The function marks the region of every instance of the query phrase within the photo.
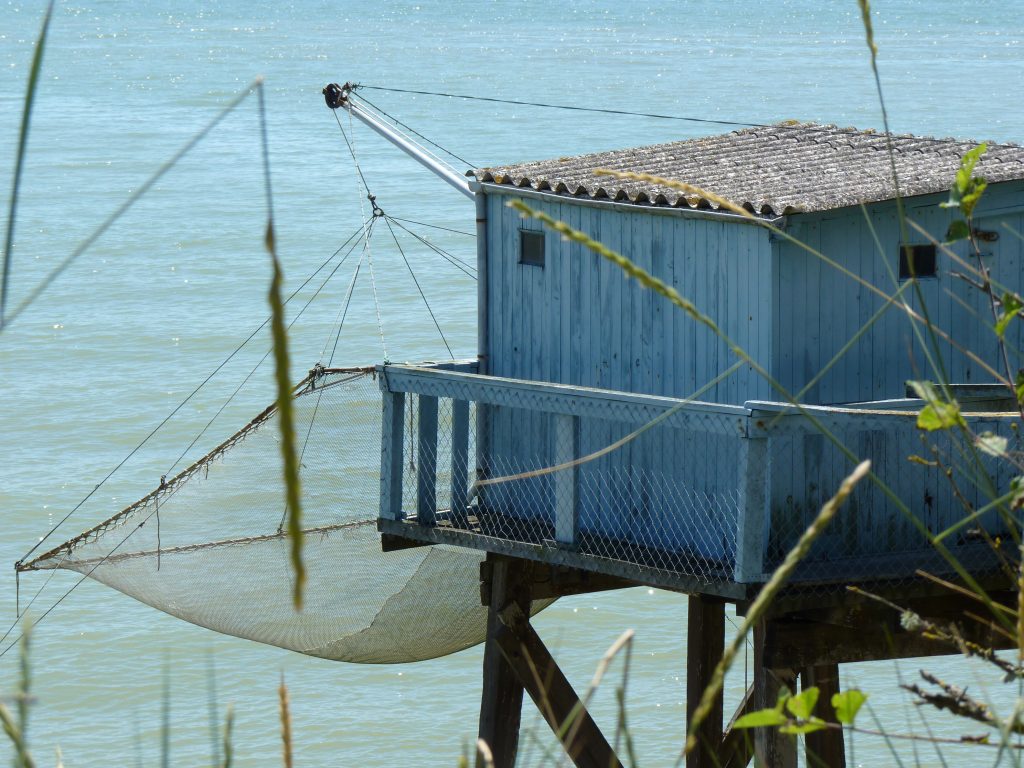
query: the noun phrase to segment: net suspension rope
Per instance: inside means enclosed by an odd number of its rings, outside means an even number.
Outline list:
[[[138,444],[55,525],[50,528],[16,563],[16,617],[0,639],[0,646],[7,640],[25,614],[30,609],[45,590],[58,570],[54,568],[22,609],[20,598],[20,572],[17,568],[67,521],[139,451],[239,353],[249,344],[270,321],[269,316],[252,332]],[[289,329],[297,322],[348,258],[354,248],[350,244],[370,223],[364,222],[312,273],[286,298],[284,304],[288,304],[348,246],[348,251],[315,290],[289,324]],[[234,399],[271,354],[269,349],[261,358],[182,453],[161,478],[161,483],[174,469],[208,430],[217,418]],[[91,574],[90,570],[34,621],[38,623],[72,592]],[[112,555],[137,529],[142,527],[149,518],[137,527],[107,554]],[[0,651],[0,658],[17,643],[17,639]],[[103,559],[96,566],[102,565]]]
[[[387,355],[369,243],[376,218],[384,218],[414,282],[449,353],[451,348],[412,268],[391,226],[392,222],[468,276],[473,277],[466,263],[399,223],[401,221],[469,236],[469,233],[407,219],[397,220],[384,214],[369,191],[364,173],[358,163],[353,142],[349,139],[339,121],[339,126],[346,141],[360,180],[373,209],[371,216],[367,218],[360,199],[363,222],[336,251],[310,275],[285,300],[286,305],[345,249],[350,248],[289,323],[290,329],[354,251],[353,240],[362,234],[363,251],[353,273],[337,323],[337,329],[328,365],[332,364],[364,258],[369,269],[380,336],[386,360]],[[134,448],[59,521],[53,526],[16,563],[16,619],[0,639],[0,646],[10,636],[22,617],[32,606],[45,590],[57,569],[53,570],[22,610],[20,602],[20,573],[17,568],[48,539],[140,450],[238,354],[269,322],[269,316],[247,337]],[[102,557],[85,574],[42,613],[36,621],[41,621],[124,545],[132,535],[154,517],[159,530],[159,502],[152,512]],[[270,355],[268,351],[231,394],[160,479],[160,488],[164,487],[166,478],[197,443]],[[402,123],[408,130],[459,160],[464,160]],[[19,641],[20,637],[0,650],[1,658]],[[324,367],[319,362],[310,373],[311,378]],[[330,339],[329,335],[321,354],[322,359]],[[306,437],[307,444],[312,427],[312,421]],[[160,554],[158,545],[157,568]]]

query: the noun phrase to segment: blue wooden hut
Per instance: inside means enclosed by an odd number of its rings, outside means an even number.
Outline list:
[[[975,171],[990,184],[973,216],[971,241],[942,243],[955,212],[940,206],[971,143],[798,123],[781,124],[657,146],[475,170],[463,191],[477,200],[479,356],[466,364],[379,366],[383,421],[379,528],[385,549],[442,543],[487,550],[480,591],[489,612],[480,731],[500,767],[515,761],[522,693],[528,691],[578,767],[621,764],[528,622],[530,600],[636,584],[656,585],[688,593],[687,722],[723,650],[725,601],[742,611],[857,460],[872,459],[873,478],[860,484],[754,632],[754,680],[738,712],[775,705],[780,688],[815,685],[822,691],[816,715],[829,720],[841,662],[950,653],[900,625],[895,613],[851,596],[842,586],[864,581],[934,622],[960,621],[959,635],[991,648],[1005,643],[989,623],[961,623],[969,600],[921,587],[920,570],[948,573],[954,561],[992,588],[992,600],[1017,600],[997,568],[1018,513],[1006,495],[1018,462],[977,450],[977,436],[1003,437],[1010,452],[1018,451],[1019,402],[1004,380],[1016,378],[1024,342],[1020,322],[1010,323],[1000,348],[991,296],[1024,293],[1024,147],[991,144]],[[721,696],[698,732],[700,747],[687,756],[687,768],[746,765],[756,752],[760,764],[796,768],[795,743],[772,728],[758,728],[753,743],[724,725]],[[718,332],[630,278],[610,260],[509,207],[515,200],[604,244],[690,300]],[[941,396],[958,402],[965,429],[924,434],[916,424],[925,403],[906,387],[909,379],[951,382]],[[808,764],[845,766],[841,728],[807,735]],[[604,169],[671,179],[691,185],[687,190],[597,174]],[[941,557],[926,534],[945,531]],[[346,88],[332,104],[355,111]]]
[[[778,124],[704,139],[473,171],[473,185],[487,232],[481,252],[480,360],[460,370],[388,365],[381,378],[391,408],[386,426],[381,530],[432,540],[446,540],[735,598],[766,577],[858,459],[871,458],[879,484],[865,483],[802,567],[801,578],[812,581],[903,579],[921,567],[942,567],[921,530],[942,531],[964,515],[959,492],[977,509],[989,502],[992,488],[966,481],[955,491],[940,467],[906,460],[923,451],[915,423],[922,403],[907,396],[907,380],[939,378],[933,362],[939,358],[974,432],[1008,432],[1017,405],[993,382],[1006,374],[990,305],[968,243],[941,244],[955,212],[941,207],[968,143],[806,124]],[[1000,289],[1024,290],[1024,148],[991,144],[976,171],[990,182],[973,220],[984,266]],[[718,335],[596,254],[508,206],[515,199],[615,249],[692,301],[722,332]],[[399,410],[418,408],[419,473],[400,483],[410,458]],[[597,175],[599,168],[678,179],[713,194]],[[990,547],[962,532],[948,542],[963,560],[989,561]],[[1012,464],[992,462],[996,487],[1006,489]],[[891,147],[907,222],[900,222],[889,151]],[[1007,348],[1022,349],[1020,323],[1009,326]],[[995,509],[976,526],[1001,532]],[[715,194],[743,207],[749,217],[720,206]],[[751,362],[741,361],[725,339],[745,349]],[[935,345],[923,319],[940,332]],[[906,285],[915,264],[917,287]]]

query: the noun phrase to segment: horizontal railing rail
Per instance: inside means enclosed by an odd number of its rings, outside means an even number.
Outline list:
[[[438,526],[533,547],[544,546],[660,568],[711,582],[745,584],[762,582],[853,466],[851,456],[872,458],[874,474],[910,503],[931,530],[942,530],[953,522],[964,499],[981,507],[992,494],[964,483],[958,499],[948,498],[947,485],[920,460],[908,471],[907,457],[923,451],[916,418],[922,404],[909,399],[842,406],[800,406],[764,401],[728,405],[559,384],[477,375],[475,362],[428,365],[385,365],[377,368],[383,400],[380,518]],[[925,546],[920,534],[872,479],[863,482],[807,560],[805,573],[824,582],[849,575],[868,578],[881,562],[901,564],[901,553],[913,553]],[[1014,414],[980,411],[963,415],[972,431],[1011,435]],[[605,550],[594,549],[597,536],[605,536]]]
[[[724,434],[742,434],[750,411],[744,407],[551,383],[513,379],[401,365],[380,366],[382,388],[391,393],[414,393],[426,396],[451,397],[492,405],[520,407],[528,400],[530,409],[549,413],[616,421],[644,423],[673,411],[664,423],[666,427],[686,428],[701,419],[701,430],[707,430],[710,424],[702,419],[709,414],[734,417],[734,421],[722,423],[716,430]]]

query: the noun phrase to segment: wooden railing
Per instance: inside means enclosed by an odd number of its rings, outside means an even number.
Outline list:
[[[848,506],[853,512],[839,517],[808,560],[806,574],[856,578],[891,577],[916,566],[903,555],[927,546],[919,527],[893,501],[893,493],[906,500],[916,514],[931,515],[925,526],[934,529],[957,519],[959,503],[938,476],[906,463],[920,442],[914,402],[859,404],[849,408],[812,406],[797,409],[780,403],[750,402],[737,406],[477,375],[473,363],[441,367],[389,365],[378,368],[383,399],[380,517],[391,521],[414,520],[421,526],[435,527],[442,511],[445,526],[464,530],[486,495],[470,488],[471,466],[480,478],[492,476],[488,452],[503,436],[486,434],[492,423],[487,409],[508,408],[519,414],[543,414],[547,467],[564,466],[543,485],[551,546],[572,549],[581,541],[581,477],[589,471],[592,483],[596,466],[573,463],[592,452],[595,429],[600,423],[617,423],[621,435],[657,421],[653,429],[666,430],[665,445],[675,436],[691,444],[677,464],[638,450],[639,460],[622,454],[614,472],[645,472],[644,460],[663,473],[677,477],[681,486],[700,489],[711,510],[697,515],[682,502],[649,518],[664,520],[669,512],[680,526],[720,525],[708,539],[720,552],[693,545],[701,531],[681,536],[680,543],[707,560],[727,561],[728,579],[740,584],[761,582],[859,458],[873,458],[875,479],[863,482]],[[1011,414],[970,414],[971,428],[1010,434]],[[608,530],[620,533],[620,521],[638,519],[634,511],[607,499]],[[703,442],[726,447],[726,460],[692,467]],[[961,489],[977,507],[986,503],[985,488]],[[438,504],[438,478],[447,475],[449,504]],[[407,435],[409,395],[415,398],[414,435]],[[445,415],[444,450],[439,453],[439,403]],[[505,497],[528,493],[528,483],[504,488]],[[1010,481],[1001,467],[992,473],[997,488]],[[406,455],[415,450],[415,472],[407,472]],[[591,436],[591,444],[581,451],[582,432]],[[414,478],[415,494],[403,486]],[[439,455],[451,466],[438,468]],[[471,456],[471,436],[475,438],[476,454]]]

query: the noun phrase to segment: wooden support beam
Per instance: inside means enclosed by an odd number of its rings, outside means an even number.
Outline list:
[[[478,737],[488,744],[492,754],[494,768],[513,768],[517,755],[523,695],[523,686],[516,673],[507,661],[498,644],[499,634],[505,631],[500,616],[501,609],[513,604],[528,615],[530,604],[529,581],[527,571],[529,564],[524,561],[488,555],[489,592],[492,599],[489,607],[483,666],[483,685]],[[483,757],[478,755],[477,768],[484,768]]]
[[[766,526],[768,518],[768,440],[763,437],[752,437],[739,440],[739,454],[736,468],[740,495],[740,505],[738,517],[737,546],[734,576],[736,583],[754,583],[764,578],[764,561],[766,542]]]
[[[763,620],[754,628],[754,695],[752,704],[755,710],[774,707],[783,688],[795,691],[796,676],[793,670],[788,668],[767,666],[765,652],[766,629]],[[797,763],[796,737],[780,733],[778,728],[754,728],[755,764],[772,768],[796,768]]]
[[[766,622],[765,653],[766,665],[801,669],[818,666],[852,662],[958,654],[958,648],[901,627],[899,613],[890,607],[872,602],[861,602],[841,609],[810,610],[771,619]],[[1013,647],[1013,643],[990,626],[968,618],[967,613],[984,615],[986,609],[979,603],[953,593],[940,597],[917,598],[900,601],[901,606],[942,627],[955,622],[959,633],[965,640],[998,650]],[[1016,595],[1000,594],[994,596],[1007,605],[1015,605]],[[871,632],[856,631],[865,626],[873,627]]]
[[[567,754],[577,768],[621,768],[622,764],[574,690],[529,622],[529,614],[516,603],[509,603],[500,613],[502,628],[496,633],[496,642],[509,666],[515,671],[518,680],[530,695],[546,721],[559,738]]]
[[[844,734],[842,730],[829,728],[805,735],[806,765],[810,768],[846,768],[845,756]],[[831,703],[832,696],[840,691],[838,664],[830,664],[811,667],[803,669],[800,674],[802,691],[813,686],[819,688],[819,696],[814,715],[828,722],[837,722],[834,709]]]
[[[436,522],[436,475],[438,424],[438,398],[421,394],[418,399],[419,406],[417,447],[418,451],[417,478],[417,519],[420,525],[433,526]]]
[[[389,534],[381,534],[381,552],[389,552],[421,547],[426,546],[433,546],[423,542],[409,539]]]
[[[464,400],[452,400],[451,474],[450,497],[451,524],[460,528],[468,527],[467,511],[469,483],[469,459],[468,455],[469,441],[469,403]]]
[[[536,562],[532,562],[529,572],[531,599],[538,600],[617,589],[636,587],[638,583],[618,577],[570,567]],[[490,605],[491,598],[489,585],[491,580],[490,571],[494,560],[486,560],[481,565],[481,603],[485,606]]]
[[[578,531],[578,501],[579,469],[576,465],[554,473],[555,537],[559,545],[572,548],[575,544]],[[578,416],[554,415],[555,444],[554,461],[555,466],[572,463],[579,457],[580,420]]]
[[[402,501],[404,416],[405,412],[405,394],[385,391],[382,394],[382,436],[379,516],[383,519],[398,521],[403,518]]]
[[[727,725],[722,741],[722,746],[719,753],[720,768],[745,768],[750,762],[754,755],[754,750],[752,734],[748,729],[737,729],[733,727],[736,721],[743,716],[753,711],[754,687],[750,686],[746,691],[743,699]]]
[[[711,598],[695,595],[688,598],[687,673],[686,707],[688,733],[691,718],[705,690],[711,682],[712,674],[723,654],[725,634],[725,602]],[[697,734],[698,746],[686,757],[686,768],[717,768],[721,761],[719,752],[723,739],[723,700],[720,692],[714,707],[702,724]]]

